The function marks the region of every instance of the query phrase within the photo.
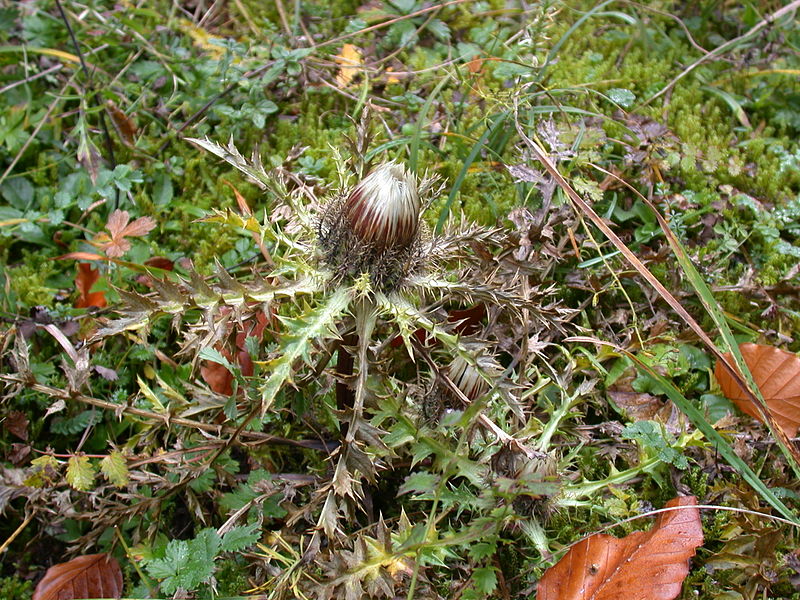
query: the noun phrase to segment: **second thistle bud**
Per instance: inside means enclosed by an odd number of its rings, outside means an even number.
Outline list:
[[[350,193],[343,205],[343,216],[357,238],[379,250],[391,248],[403,249],[414,241],[419,228],[420,202],[416,178],[404,167],[390,161],[379,166],[369,173]]]

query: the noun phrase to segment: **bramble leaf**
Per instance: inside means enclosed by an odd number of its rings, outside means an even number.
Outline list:
[[[78,491],[86,491],[92,488],[94,481],[95,473],[95,469],[87,456],[75,455],[69,459],[67,468],[66,477],[68,484]]]
[[[125,458],[121,452],[115,450],[109,455],[102,459],[100,465],[101,471],[112,484],[118,487],[125,487],[129,482],[129,472]]]
[[[221,549],[224,551],[235,552],[243,550],[257,542],[261,535],[259,523],[258,522],[245,526],[234,527],[223,535]]]

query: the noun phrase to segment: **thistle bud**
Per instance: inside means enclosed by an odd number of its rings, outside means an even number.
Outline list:
[[[460,357],[456,357],[450,364],[447,370],[448,377],[464,394],[469,400],[475,400],[485,393],[488,389],[488,385],[476,368]]]
[[[420,211],[421,207],[416,179],[405,167],[389,161],[381,165],[370,172],[350,193],[343,205],[343,214],[355,236],[365,243],[371,245],[377,250],[392,248],[401,249],[410,245],[414,240],[418,232]]]

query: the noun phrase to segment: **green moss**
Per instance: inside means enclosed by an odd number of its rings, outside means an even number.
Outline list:
[[[54,303],[54,295],[58,290],[48,283],[48,279],[57,272],[53,262],[47,259],[43,254],[39,253],[24,251],[22,259],[19,263],[10,267],[7,272],[9,284],[12,292],[20,306],[25,306],[29,307],[39,305],[52,307]]]
[[[10,577],[0,577],[0,600],[29,600],[33,592],[33,582],[21,580],[17,575]]]

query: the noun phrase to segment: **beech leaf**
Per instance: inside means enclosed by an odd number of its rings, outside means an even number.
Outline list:
[[[117,560],[108,554],[102,554],[84,555],[67,562],[54,565],[50,567],[35,589],[32,600],[51,600],[96,599],[121,598],[123,589],[123,576]]]
[[[573,546],[557,564],[547,570],[539,582],[537,600],[618,600],[622,599],[671,600],[680,595],[682,583],[689,571],[688,561],[704,541],[698,508],[688,508],[660,513],[653,527],[648,532],[638,531],[620,539],[604,534],[592,535]],[[697,500],[692,496],[679,496],[669,501],[665,507],[694,506]]]
[[[775,420],[788,437],[794,437],[800,425],[800,359],[794,354],[772,346],[749,343],[739,345],[740,351],[755,382]],[[719,360],[715,367],[715,375],[724,396],[731,400],[743,412],[763,422],[760,412],[742,388],[723,367]],[[730,354],[725,354],[729,361],[733,362]]]
[[[336,76],[336,85],[340,88],[345,88],[350,85],[358,71],[363,65],[362,53],[360,49],[353,44],[345,43],[339,54],[333,58],[340,67],[339,71]]]

